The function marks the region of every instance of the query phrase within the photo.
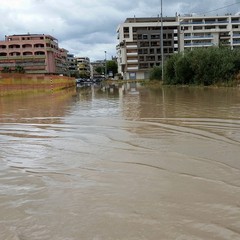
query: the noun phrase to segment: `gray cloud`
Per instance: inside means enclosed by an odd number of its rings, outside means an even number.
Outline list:
[[[160,0],[91,0],[70,0],[66,1],[60,0],[1,0],[0,17],[0,30],[2,40],[5,35],[27,33],[41,33],[50,34],[56,37],[59,41],[59,46],[67,49],[72,53],[78,56],[88,56],[91,60],[104,59],[104,51],[107,51],[109,58],[115,55],[115,47],[117,42],[116,37],[116,27],[128,17],[153,17],[160,14]],[[195,1],[189,0],[178,1],[174,0],[163,0],[163,16],[174,16],[177,11],[178,14],[195,13],[202,13],[238,2],[240,1],[218,0],[220,1],[208,0]],[[222,14],[231,12],[233,13],[240,12],[240,3],[236,5],[221,9],[209,14]]]

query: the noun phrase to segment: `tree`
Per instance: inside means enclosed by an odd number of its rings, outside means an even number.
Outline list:
[[[191,67],[190,58],[188,58],[184,55],[180,56],[179,54],[179,58],[176,61],[175,67],[175,71],[176,83],[179,84],[186,84],[193,83],[193,78],[194,74],[192,69]]]
[[[169,58],[168,59],[165,63],[164,66],[164,84],[177,84],[175,68],[176,62],[181,56],[182,55],[178,53],[173,55]]]
[[[115,76],[115,75],[118,71],[118,66],[116,62],[117,61],[109,60],[111,61],[107,61],[107,73],[112,72],[113,76]]]
[[[104,70],[105,71],[103,66],[99,66],[95,68],[95,71],[100,75],[104,74]]]
[[[198,48],[188,52],[175,54],[166,61],[164,66],[165,70],[164,83],[167,84],[194,84],[208,86],[206,85],[221,84],[228,84],[233,81],[236,77],[240,70],[240,51],[235,49],[231,49],[227,47],[212,47],[210,48]]]
[[[158,80],[160,81],[162,77],[162,71],[161,67],[157,66],[155,66],[150,70],[150,74],[149,79],[152,80]]]

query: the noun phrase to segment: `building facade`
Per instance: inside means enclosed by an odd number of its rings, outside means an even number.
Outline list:
[[[180,27],[180,32],[179,30],[180,35],[179,40],[180,38],[180,51],[189,50],[199,47],[224,46],[228,46],[232,48],[240,48],[240,16],[236,15],[214,16],[194,16],[190,15],[182,17],[179,15],[178,20]]]
[[[116,48],[118,60],[118,70],[124,79],[147,79],[149,71],[155,66],[161,65],[161,45],[163,45],[163,60],[167,59],[172,54],[189,50],[200,47],[228,46],[232,49],[240,47],[240,15],[204,16],[184,15],[186,16],[179,16],[164,18],[162,24],[160,18],[127,18],[124,23],[120,24],[117,30],[118,38],[119,42]],[[161,33],[161,27],[163,24],[163,33]],[[161,37],[163,34],[163,41],[161,44]]]
[[[78,57],[76,58],[77,64],[77,69],[81,77],[90,77],[91,75],[90,60],[88,57]]]
[[[67,49],[59,48],[57,39],[50,35],[38,34],[24,34],[20,35],[13,35],[5,36],[5,40],[0,42],[0,71],[7,68],[13,70],[18,66],[22,67],[26,73],[33,73],[56,74],[66,74],[67,70]]]
[[[118,66],[118,70],[122,75],[124,79],[144,79],[148,78],[149,70],[155,66],[161,65],[162,56],[161,55],[161,23],[160,18],[127,18],[123,24],[120,24],[117,30],[119,43],[117,46]],[[167,17],[163,19],[163,47],[164,59],[175,53],[179,52],[178,39],[178,32],[179,24],[175,17]]]
[[[69,76],[73,76],[77,75],[77,62],[73,54],[67,54],[67,58],[68,74]]]

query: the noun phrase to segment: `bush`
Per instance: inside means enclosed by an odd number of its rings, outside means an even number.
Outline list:
[[[240,69],[240,50],[232,50],[226,47],[221,47],[219,48],[213,47],[211,48],[199,48],[188,52],[175,54],[166,61],[164,68],[164,84],[188,84],[209,85],[223,83],[227,83],[235,78],[238,73]]]
[[[162,78],[162,71],[161,67],[157,66],[153,67],[153,68],[150,72],[150,74],[149,79],[152,80],[159,80],[159,82]]]

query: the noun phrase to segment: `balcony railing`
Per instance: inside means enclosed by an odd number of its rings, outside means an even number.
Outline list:
[[[127,60],[128,63],[138,63],[138,60],[136,59],[132,60]]]
[[[127,56],[137,56],[139,54],[136,52],[130,52],[132,53],[127,53]]]
[[[184,46],[214,46],[214,43],[209,43],[211,42],[207,43],[185,43]]]
[[[137,48],[137,45],[128,45],[125,47],[129,49],[130,48]]]
[[[225,24],[230,22],[228,21],[204,21],[206,22],[202,21],[197,21],[199,22],[195,21],[197,22],[180,22],[180,25],[197,25],[201,24],[205,25],[212,24],[217,24],[215,25],[220,24]]]
[[[211,38],[212,40],[213,36],[214,35],[206,35],[204,36],[184,36],[184,39],[194,39],[201,38],[199,39],[207,38]]]
[[[32,58],[36,59],[43,58],[45,59],[46,56],[44,55],[27,55],[21,56],[21,55],[19,56],[0,56],[0,60],[8,60],[15,59],[13,60],[18,59],[22,59],[20,60],[25,59],[32,59]]]
[[[137,65],[136,67],[127,67],[127,70],[138,70],[138,69]]]

